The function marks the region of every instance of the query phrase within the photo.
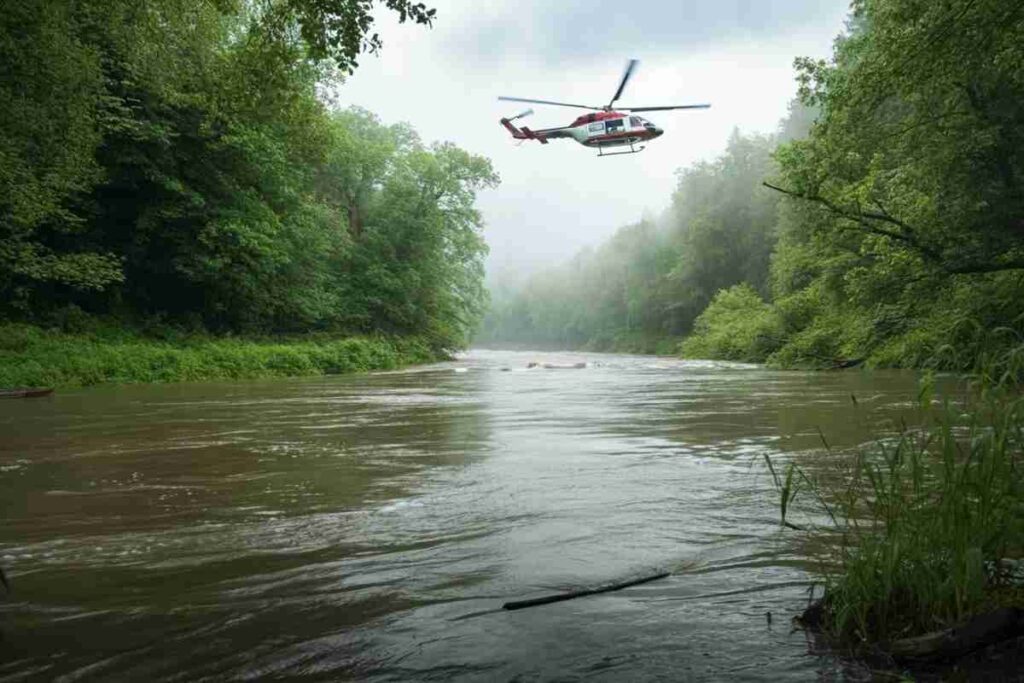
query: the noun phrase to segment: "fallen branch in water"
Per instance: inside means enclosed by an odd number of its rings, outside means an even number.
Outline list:
[[[939,659],[956,659],[976,650],[1024,635],[1024,610],[1013,607],[1002,607],[988,612],[976,615],[951,628],[912,637],[897,639],[881,646],[881,651],[889,656],[901,661]],[[824,630],[826,626],[826,603],[824,599],[812,601],[802,614],[792,618],[797,625],[816,630]]]
[[[1011,607],[1003,607],[984,614],[977,615],[956,627],[915,637],[901,639],[891,642],[889,649],[892,655],[898,658],[923,658],[958,657],[985,646],[1024,634],[1024,610]]]
[[[865,356],[859,358],[845,359],[837,358],[832,360],[833,366],[829,369],[837,370],[853,368],[862,365],[866,360]]]
[[[568,600],[580,597],[615,591],[663,578],[669,576],[671,572],[661,572],[654,575],[644,577],[593,589],[587,589],[526,600],[506,602],[502,607],[507,610],[514,610]]]

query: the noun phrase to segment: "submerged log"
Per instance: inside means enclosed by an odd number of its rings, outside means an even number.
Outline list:
[[[584,369],[588,367],[588,362],[579,362],[571,364],[566,364],[546,363],[530,362],[527,366],[528,369],[538,368],[551,369]]]
[[[898,660],[929,660],[956,659],[979,649],[1024,635],[1024,610],[1013,607],[1004,607],[983,614],[977,615],[954,627],[918,636],[895,640],[887,645],[882,644],[882,649],[890,656]],[[814,601],[798,616],[793,619],[800,626],[820,631],[824,626],[826,607],[823,598]]]
[[[14,388],[12,389],[0,389],[0,398],[30,398],[47,396],[53,393],[54,388]]]
[[[1024,634],[1024,610],[1012,607],[1003,607],[990,612],[973,617],[962,624],[952,628],[915,637],[897,640],[891,643],[888,649],[891,655],[897,658],[913,659],[958,657],[980,648],[1014,637]]]
[[[592,589],[588,589],[524,600],[507,602],[503,606],[504,610],[514,610],[568,600],[591,595],[615,591],[670,576],[668,571],[640,578]]]
[[[832,360],[832,366],[830,369],[835,370],[846,369],[856,367],[862,364],[866,361],[865,357],[848,359],[837,358]]]
[[[825,611],[825,606],[823,597],[811,602],[808,606],[800,615],[793,617],[793,621],[806,628],[819,629],[823,626]]]

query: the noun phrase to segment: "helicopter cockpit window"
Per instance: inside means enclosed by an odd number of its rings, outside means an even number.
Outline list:
[[[640,117],[634,116],[630,116],[630,126],[633,128],[638,128],[643,126],[643,121]]]
[[[588,126],[588,130],[593,133],[599,132],[603,132],[604,128],[604,122],[596,122],[592,123]]]

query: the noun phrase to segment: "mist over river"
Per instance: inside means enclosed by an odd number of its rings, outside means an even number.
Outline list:
[[[823,454],[819,428],[836,451],[869,440],[911,409],[917,376],[903,372],[781,372],[748,365],[607,354],[473,351],[454,361],[397,372],[285,380],[108,387],[60,391],[51,398],[0,402],[0,559],[14,590],[0,601],[0,675],[7,680],[65,678],[69,680],[246,679],[299,676],[329,680],[805,680],[842,675],[844,665],[789,625],[806,600],[811,578],[795,532],[780,529],[775,495],[762,455],[814,464]],[[673,572],[668,578],[623,590],[514,612],[500,610],[503,602],[636,577],[659,569]],[[584,369],[526,369],[527,363],[590,364]]]

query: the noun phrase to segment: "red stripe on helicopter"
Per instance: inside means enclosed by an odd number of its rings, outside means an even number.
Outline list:
[[[601,111],[579,116],[569,127],[575,127],[599,121],[610,120],[625,118],[627,114],[615,111]]]

